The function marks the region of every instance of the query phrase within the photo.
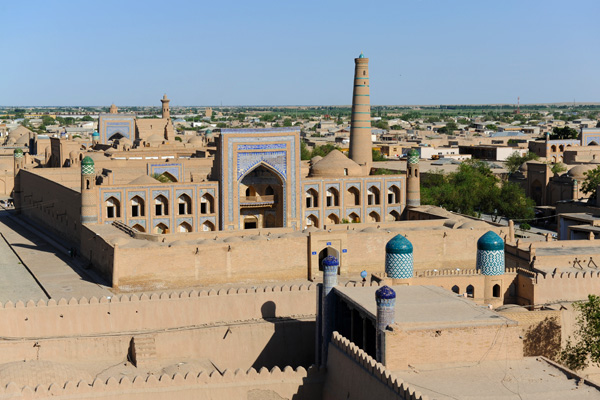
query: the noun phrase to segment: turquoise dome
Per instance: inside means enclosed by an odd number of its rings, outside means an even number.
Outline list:
[[[502,238],[493,231],[489,231],[481,236],[477,243],[477,250],[504,250],[504,242]]]
[[[17,148],[14,150],[14,154],[16,155],[19,154],[23,154],[23,150],[21,148]]]
[[[82,166],[87,165],[89,165],[94,166],[94,162],[92,158],[88,156],[84,157],[81,163]]]
[[[359,58],[365,58],[364,54],[361,52],[361,55],[360,53]]]
[[[406,238],[399,234],[392,238],[386,245],[386,253],[401,254],[413,254],[413,246],[411,242]]]
[[[94,131],[92,135],[92,137],[98,137],[100,136],[98,132],[96,131]]]

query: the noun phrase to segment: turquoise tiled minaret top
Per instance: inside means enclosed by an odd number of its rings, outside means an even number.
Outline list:
[[[94,162],[92,158],[88,156],[87,156],[85,157],[84,157],[81,163],[81,166],[82,174],[94,174],[95,169],[94,166]]]
[[[481,236],[477,243],[477,250],[504,250],[504,242],[502,238],[493,231],[489,231]]]
[[[398,234],[389,241],[386,245],[386,253],[401,254],[406,254],[413,253],[413,246],[411,242],[405,237],[399,234]]]

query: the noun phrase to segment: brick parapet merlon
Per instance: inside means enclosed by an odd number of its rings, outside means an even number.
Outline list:
[[[395,393],[405,400],[428,400],[428,397],[422,394],[411,387],[401,379],[397,377],[382,364],[378,362],[357,346],[352,342],[337,332],[333,333],[331,343],[337,348],[357,363],[375,378],[388,387]]]
[[[163,374],[159,376],[153,375],[139,375],[132,378],[124,377],[119,379],[112,377],[105,380],[96,378],[91,382],[79,381],[55,382],[48,385],[39,385],[34,388],[27,386],[20,386],[13,382],[0,386],[0,395],[19,396],[25,398],[46,398],[50,396],[79,396],[83,395],[90,396],[112,393],[117,397],[123,393],[150,391],[155,389],[162,391],[169,388],[177,390],[186,389],[210,389],[211,385],[219,386],[224,384],[246,382],[255,384],[277,382],[296,382],[301,385],[303,381],[307,377],[315,381],[323,381],[325,376],[325,370],[312,365],[308,370],[300,366],[294,370],[291,366],[287,366],[282,370],[276,366],[269,370],[263,367],[258,371],[252,367],[248,371],[236,370],[225,370],[222,374],[217,371],[209,373],[205,371],[189,372],[185,374],[177,373],[173,375]]]
[[[0,303],[0,309],[5,308],[22,308],[62,306],[97,304],[122,303],[144,301],[150,301],[173,300],[219,296],[260,293],[296,292],[311,291],[316,291],[316,284],[300,285],[295,285],[270,286],[247,288],[227,288],[204,290],[199,291],[195,290],[190,291],[153,293],[149,294],[143,293],[141,295],[135,294],[130,295],[126,294],[111,296],[105,296],[98,298],[94,296],[89,299],[82,297],[78,299],[73,297],[69,299],[63,298],[58,300],[52,299],[47,300],[41,299],[36,302],[32,300],[27,301],[26,303],[20,300],[16,302],[8,301],[4,303]]]

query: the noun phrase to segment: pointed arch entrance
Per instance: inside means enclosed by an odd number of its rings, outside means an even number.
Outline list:
[[[279,173],[268,164],[261,162],[244,174],[240,179],[238,183],[238,203],[239,221],[240,229],[249,229],[271,227],[281,227],[285,226],[285,204],[283,200],[285,197],[285,180]]]

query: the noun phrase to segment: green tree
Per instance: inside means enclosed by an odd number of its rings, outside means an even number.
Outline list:
[[[493,124],[489,124],[485,126],[486,129],[496,132],[498,129],[497,125]]]
[[[574,338],[568,337],[566,346],[559,356],[560,361],[569,368],[575,370],[580,370],[587,367],[590,363],[595,366],[600,366],[600,297],[590,293],[586,302],[578,302],[574,304],[575,309],[579,312],[576,322],[576,329],[574,333]]]
[[[81,121],[91,122],[95,120],[91,117],[92,116],[87,115],[83,117],[82,116]]]
[[[592,200],[596,199],[597,195],[597,189],[600,184],[600,166],[592,170],[583,173],[586,177],[581,187],[582,192],[586,194],[590,194],[589,198]]]
[[[528,161],[535,160],[539,160],[539,156],[535,153],[529,152],[522,156],[518,152],[514,151],[505,161],[505,166],[509,172],[509,174],[515,173],[520,167],[524,163]]]
[[[579,135],[579,133],[576,129],[565,126],[566,127],[555,127],[550,135],[550,139],[552,140],[573,139],[577,139]]]
[[[42,118],[42,124],[46,126],[49,125],[54,125],[56,122],[57,121],[53,118],[49,116],[44,115]]]
[[[301,140],[301,160],[310,160],[311,158],[311,150],[309,150],[307,145],[305,141],[303,140]]]
[[[286,127],[291,127],[292,125],[292,120],[289,118],[285,118],[283,122],[283,126]]]
[[[372,149],[372,160],[375,161],[387,161],[387,159],[381,152],[381,151],[374,149]]]
[[[151,177],[157,180],[162,183],[168,183],[172,181],[169,178],[163,174],[154,173],[150,175],[152,176]]]
[[[452,135],[454,131],[458,129],[458,127],[456,123],[452,121],[448,122],[447,122],[445,126],[439,129],[438,128],[438,133],[444,133],[450,135]]]
[[[219,128],[225,128],[227,127],[226,123],[222,122],[220,122],[216,124],[216,127]]]
[[[551,168],[551,172],[555,175],[556,175],[567,170],[567,169],[566,165],[561,162],[556,162],[558,163],[553,164]]]

